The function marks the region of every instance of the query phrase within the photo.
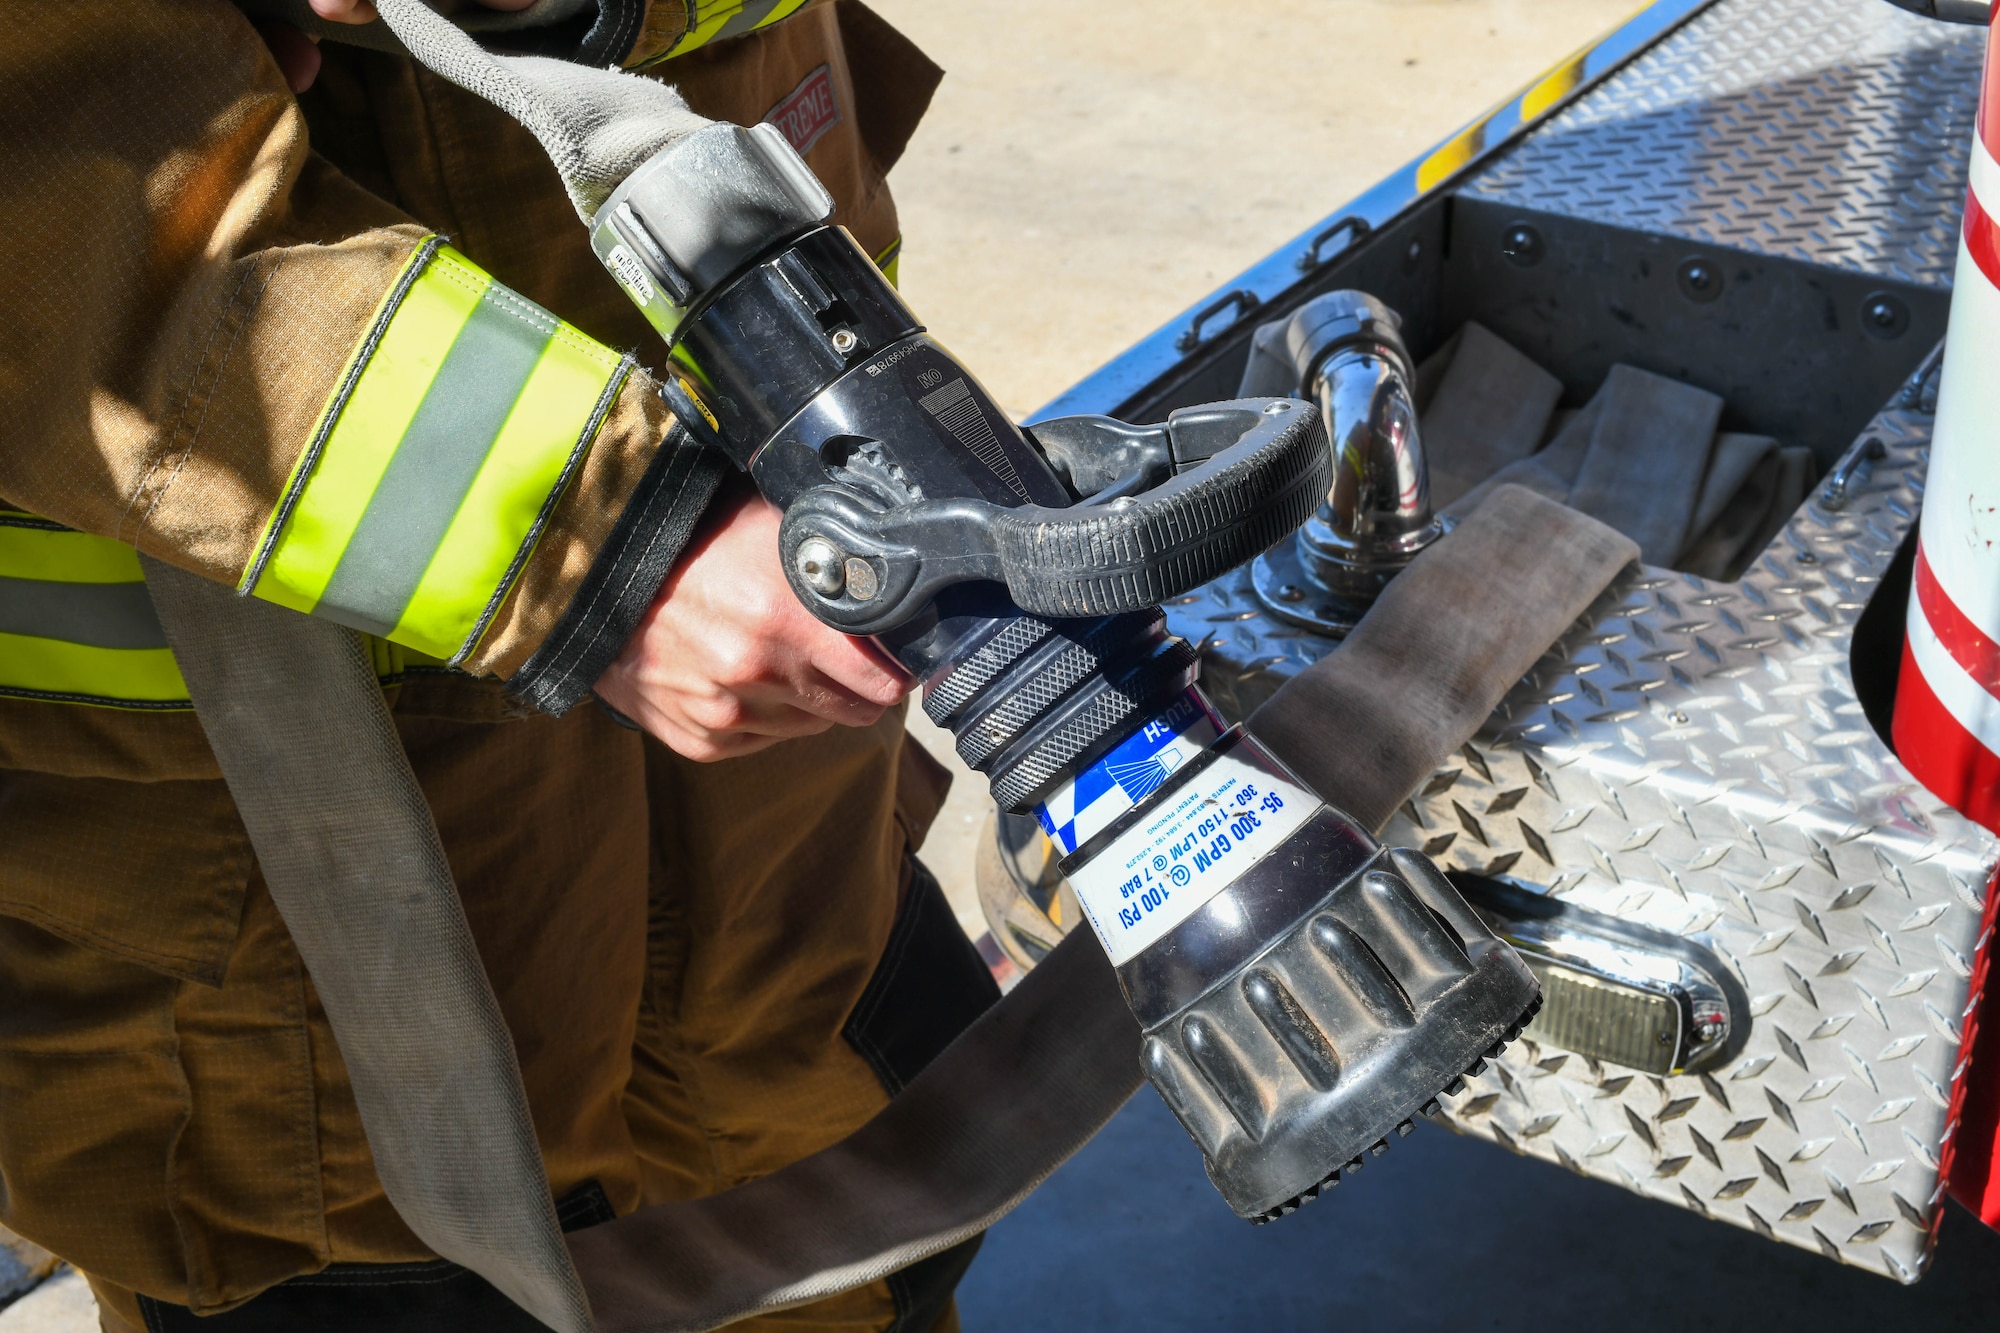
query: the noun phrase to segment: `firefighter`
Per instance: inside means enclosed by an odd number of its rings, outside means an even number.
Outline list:
[[[536,1327],[480,1278],[428,1254],[383,1196],[331,1031],[269,894],[145,593],[134,548],[243,592],[362,629],[440,832],[483,960],[513,1035],[548,1174],[566,1227],[729,1187],[815,1151],[859,1125],[995,993],[914,854],[948,779],[901,731],[902,678],[890,663],[805,613],[777,566],[776,514],[675,426],[644,363],[659,344],[595,260],[552,166],[525,130],[400,56],[253,24],[226,0],[79,0],[17,7],[1,57],[0,408],[0,933],[0,1220],[88,1275],[107,1329]],[[703,116],[778,125],[836,197],[838,220],[893,274],[899,231],[885,180],[941,76],[919,52],[860,2],[628,0],[621,63],[675,83]],[[948,1328],[964,1247],[875,1285],[761,1323],[776,1328]],[[356,0],[312,0],[325,18],[368,20]]]

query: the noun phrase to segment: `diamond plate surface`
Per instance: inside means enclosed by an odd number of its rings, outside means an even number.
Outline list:
[[[1463,189],[1473,197],[1938,287],[1950,287],[1984,44],[1982,31],[1920,19],[1879,0],[1723,0],[1525,140]]]
[[[1522,1040],[1446,1106],[1454,1129],[1906,1282],[1925,1268],[1942,1198],[1939,1164],[1987,881],[2000,845],[1918,786],[1868,726],[1847,667],[1853,626],[1918,513],[1931,418],[1892,408],[1868,429],[1888,450],[1843,509],[1827,510],[1816,493],[1739,584],[1644,569],[1616,583],[1509,695],[1486,726],[1389,824],[1384,841],[1423,849],[1448,868],[1499,877],[1609,915],[1673,932],[1715,950],[1751,996],[1747,1044],[1733,1063],[1702,1075],[1657,1078]],[[1239,577],[1183,599],[1169,610],[1171,628],[1202,646],[1207,680],[1230,705],[1247,708],[1331,645],[1261,617]]]

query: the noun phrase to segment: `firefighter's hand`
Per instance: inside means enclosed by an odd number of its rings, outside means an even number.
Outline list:
[[[299,30],[287,24],[271,21],[257,21],[255,25],[293,92],[302,93],[311,87],[320,69],[321,59],[316,45]],[[352,24],[363,24],[376,20],[377,12],[372,0],[309,0],[310,7],[318,16],[329,21]],[[517,11],[527,8],[535,0],[476,0],[481,7],[504,11]],[[446,14],[466,7],[464,0],[441,0],[433,6]]]
[[[815,734],[835,725],[869,726],[908,691],[909,680],[867,641],[842,634],[819,622],[799,603],[779,564],[779,510],[755,495],[723,505],[682,556],[627,646],[594,687],[599,697],[680,754],[703,762],[752,753],[785,738]]]

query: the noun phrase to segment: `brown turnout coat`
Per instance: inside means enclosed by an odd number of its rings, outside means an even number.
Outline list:
[[[11,6],[0,81],[0,509],[122,543],[217,580],[237,583],[353,351],[416,246],[439,233],[484,271],[604,345],[651,361],[659,343],[599,267],[546,159],[526,133],[483,104],[395,57],[327,44],[319,84],[295,101],[251,25],[224,0],[68,0]],[[940,772],[889,719],[709,767],[686,763],[585,704],[560,719],[529,713],[504,688],[566,610],[667,429],[667,414],[642,370],[623,380],[485,632],[455,672],[400,662],[384,679],[515,1041],[557,1196],[595,1182],[614,1209],[726,1188],[833,1141],[883,1103],[877,1079],[838,1034],[888,938],[904,864],[943,792]],[[428,1258],[382,1196],[332,1038],[193,715],[0,692],[0,1221],[89,1273],[113,1325],[140,1326],[137,1293],[213,1313],[328,1264]],[[808,161],[839,200],[837,219],[878,255],[898,240],[885,178],[936,84],[937,70],[859,2],[841,0],[658,65],[703,115],[755,124],[807,85]],[[880,1327],[890,1307],[880,1285],[792,1317],[817,1326]],[[682,5],[656,0],[647,31],[659,49]]]

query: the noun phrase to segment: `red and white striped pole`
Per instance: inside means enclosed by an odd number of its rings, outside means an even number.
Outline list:
[[[2000,159],[2000,64],[1989,41],[1946,344],[1893,727],[1898,756],[1922,785],[1973,820],[2000,833]]]
[[[1897,755],[1917,780],[1967,817],[2000,833],[2000,58],[1989,36],[1962,229],[1893,724]],[[1986,913],[1970,991],[1977,1001],[1963,1023],[1950,1115],[1956,1124],[1942,1147],[1943,1175],[1954,1196],[1990,1226],[2000,1227],[2000,995],[1986,985],[1992,966],[1994,911],[2000,904],[2000,878],[1987,884]]]

